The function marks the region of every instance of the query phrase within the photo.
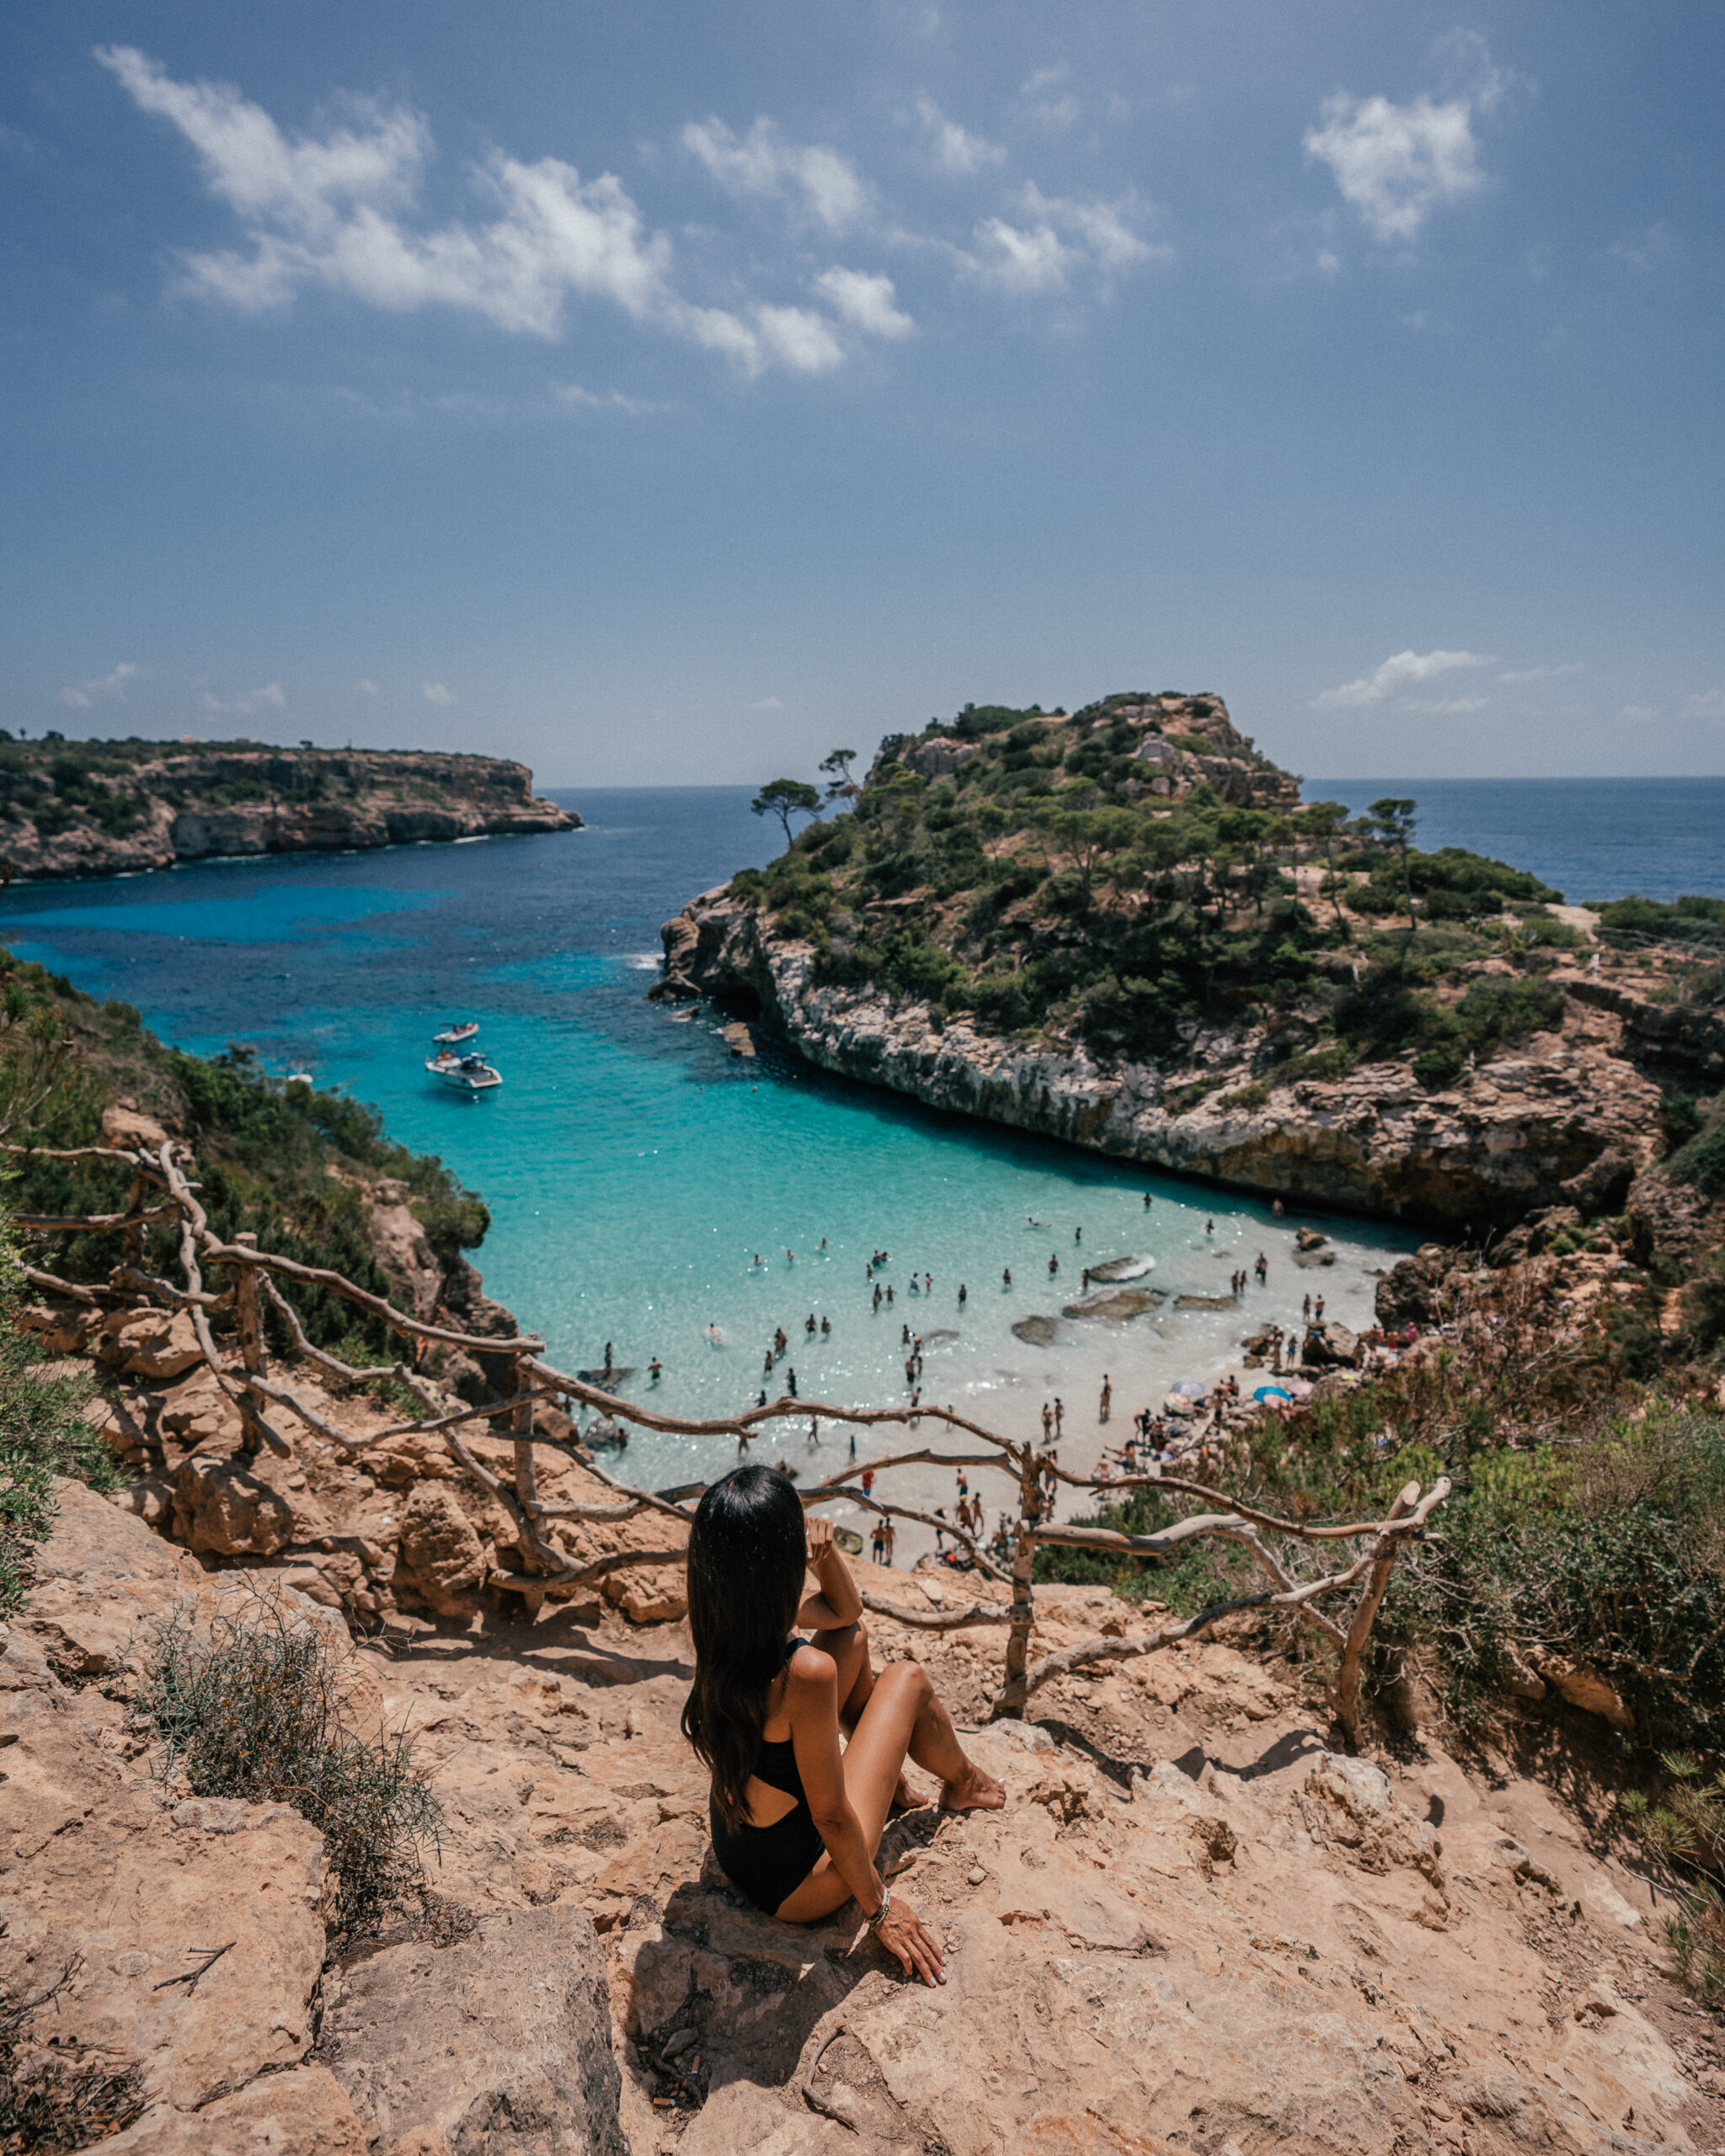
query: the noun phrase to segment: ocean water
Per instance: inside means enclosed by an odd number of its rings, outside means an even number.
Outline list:
[[[0,901],[0,937],[99,995],[125,997],[168,1040],[200,1052],[245,1042],[277,1073],[302,1068],[379,1107],[397,1138],[442,1156],[493,1208],[494,1228],[477,1257],[489,1290],[546,1337],[561,1368],[597,1367],[608,1342],[640,1391],[650,1357],[665,1364],[657,1398],[674,1412],[730,1413],[795,1374],[800,1396],[885,1406],[906,1401],[902,1327],[925,1337],[924,1395],[1022,1435],[1048,1398],[1065,1402],[1067,1459],[1088,1466],[1103,1438],[1096,1416],[1103,1375],[1114,1380],[1114,1432],[1178,1380],[1207,1380],[1234,1364],[1247,1321],[1295,1322],[1302,1294],[1320,1292],[1344,1322],[1368,1322],[1376,1272],[1418,1238],[1379,1224],[1301,1214],[1332,1237],[1337,1264],[1307,1273],[1293,1265],[1293,1226],[1263,1203],[932,1111],[768,1053],[752,1064],[732,1059],[711,1016],[648,1003],[662,921],[693,894],[776,850],[741,788],[603,792],[568,796],[590,820],[583,831],[350,855],[194,864],[158,876],[12,889]],[[1167,1303],[1120,1326],[1060,1318],[1086,1262],[1147,1256]],[[423,1070],[435,1028],[472,1016],[506,1084],[481,1100],[460,1098]],[[708,1471],[732,1456],[714,1441],[637,1436],[626,1471],[656,1487]],[[798,1425],[756,1449],[829,1474],[844,1460],[841,1439]],[[1238,1307],[1175,1309],[1180,1294],[1214,1298],[1263,1250],[1271,1277]],[[1032,1314],[1056,1319],[1053,1344],[1028,1347],[1011,1326]],[[895,1300],[876,1314],[865,1269],[878,1248]],[[777,1326],[793,1344],[770,1381],[761,1359]],[[944,1476],[920,1477],[923,1497],[950,1498]]]
[[[1666,902],[1688,893],[1725,898],[1725,776],[1689,778],[1447,780],[1325,778],[1306,781],[1305,798],[1340,800],[1356,815],[1386,794],[1415,798],[1418,804],[1416,843],[1425,849],[1461,846],[1531,872],[1562,891],[1568,903],[1583,904],[1633,894]]]

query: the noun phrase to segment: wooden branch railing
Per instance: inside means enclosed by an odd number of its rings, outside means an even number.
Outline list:
[[[940,1634],[990,1625],[1007,1628],[996,1716],[1021,1716],[1030,1698],[1050,1680],[1082,1668],[1141,1657],[1203,1635],[1226,1617],[1247,1611],[1285,1611],[1309,1625],[1338,1652],[1338,1714],[1351,1741],[1359,1742],[1364,1654],[1401,1549],[1420,1537],[1450,1491],[1445,1478],[1423,1493],[1409,1483],[1384,1519],[1322,1524],[1288,1520],[1187,1477],[1155,1473],[1115,1477],[1105,1485],[1066,1470],[1033,1440],[1011,1440],[947,1406],[865,1409],[788,1396],[717,1419],[677,1416],[625,1399],[549,1364],[537,1335],[479,1336],[410,1315],[337,1273],[260,1250],[249,1233],[227,1243],[215,1235],[171,1140],[152,1153],[118,1148],[37,1149],[4,1145],[0,1153],[126,1165],[134,1177],[124,1213],[19,1216],[19,1225],[41,1235],[115,1231],[125,1235],[126,1257],[99,1289],[24,1266],[30,1284],[88,1307],[142,1293],[190,1317],[200,1357],[240,1417],[245,1449],[292,1450],[262,1410],[267,1402],[346,1454],[409,1436],[436,1437],[470,1479],[504,1508],[526,1571],[490,1573],[489,1585],[539,1600],[549,1588],[591,1584],[623,1569],[685,1562],[684,1547],[623,1550],[576,1562],[549,1530],[556,1521],[607,1524],[665,1515],[686,1534],[705,1484],[657,1494],[623,1483],[579,1450],[585,1472],[617,1495],[615,1503],[543,1498],[538,1487],[537,1449],[575,1455],[577,1448],[535,1431],[535,1407],[556,1397],[653,1433],[745,1443],[774,1422],[812,1418],[855,1429],[934,1424],[984,1449],[948,1453],[922,1445],[886,1452],[798,1492],[805,1508],[841,1502],[888,1519],[916,1522],[953,1539],[978,1576],[1008,1590],[1009,1599],[920,1610],[862,1590],[864,1608],[904,1626]],[[1064,1546],[1161,1560],[1205,1537],[1242,1548],[1268,1582],[1260,1592],[1227,1597],[1146,1634],[1083,1640],[1033,1661],[1035,1554],[1041,1546]],[[415,1347],[444,1347],[506,1365],[510,1376],[497,1399],[452,1410],[406,1361],[359,1367],[312,1343],[283,1286],[293,1284],[320,1289],[355,1306]],[[1007,1568],[967,1528],[864,1489],[862,1480],[916,1465],[997,1470],[1017,1482],[1019,1513]],[[393,1380],[424,1412],[364,1433],[344,1428],[327,1399],[316,1405],[270,1372],[262,1319],[264,1303],[283,1321],[293,1359],[342,1387]],[[1048,1516],[1044,1490],[1053,1484],[1121,1495],[1141,1489],[1212,1505],[1147,1535],[1060,1524]],[[143,1230],[177,1219],[180,1286],[142,1269]],[[1296,1545],[1356,1545],[1345,1564],[1306,1579],[1270,1537]],[[478,1458],[462,1435],[464,1425],[508,1423],[509,1472]],[[1345,1625],[1317,1606],[1321,1598],[1359,1588]],[[211,1320],[232,1311],[238,1354],[218,1348]],[[205,1287],[206,1264],[231,1275],[223,1292]],[[165,1193],[167,1203],[142,1204],[149,1192]]]

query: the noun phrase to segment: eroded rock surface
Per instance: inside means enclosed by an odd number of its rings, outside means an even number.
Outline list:
[[[1429,1741],[1399,1758],[1354,1758],[1333,1748],[1329,1707],[1301,1668],[1220,1641],[1059,1678],[1034,1698],[1033,1721],[975,1726],[998,1680],[998,1634],[926,1635],[872,1617],[876,1656],[925,1657],[1009,1798],[999,1814],[911,1812],[891,1826],[883,1856],[900,1890],[946,1940],[950,1981],[935,1993],[905,1983],[850,1908],[822,1926],[793,1930],[741,1904],[711,1862],[704,1776],[676,1728],[692,1663],[681,1624],[634,1625],[596,1599],[423,1623],[395,1652],[358,1649],[378,1721],[408,1728],[446,1814],[430,1886],[459,1924],[325,1965],[318,1837],[293,1812],[177,1796],[152,1780],[101,1670],[121,1638],[179,1601],[232,1587],[116,1508],[71,1487],[31,1614],[0,1637],[0,1979],[14,1988],[78,1962],[57,2027],[142,2068],[145,2114],[110,2145],[155,2156],[270,2151],[439,2156],[599,2148],[609,2155],[909,2156],[1255,2151],[1637,2156],[1725,2147],[1725,2060],[1717,2028],[1661,1976],[1653,1900],[1596,1805],[1588,1817],[1509,1769],[1487,1785]],[[1104,1589],[1039,1589],[1038,1655],[1120,1621]],[[910,1604],[910,1578],[859,1565],[871,1591]],[[236,1942],[191,1990],[191,1951]]]

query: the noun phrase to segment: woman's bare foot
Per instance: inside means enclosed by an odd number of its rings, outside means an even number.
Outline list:
[[[912,1811],[924,1807],[931,1800],[916,1790],[905,1774],[900,1773],[890,1810],[895,1813]]]
[[[941,1809],[951,1812],[964,1812],[975,1809],[994,1810],[1004,1808],[1006,1796],[1003,1784],[967,1761],[967,1773],[961,1780],[943,1784],[940,1799]]]

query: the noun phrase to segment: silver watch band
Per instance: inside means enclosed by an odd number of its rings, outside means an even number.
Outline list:
[[[892,1897],[890,1889],[884,1884],[881,1901],[875,1912],[866,1919],[868,1929],[877,1929],[886,1915],[891,1905]]]

